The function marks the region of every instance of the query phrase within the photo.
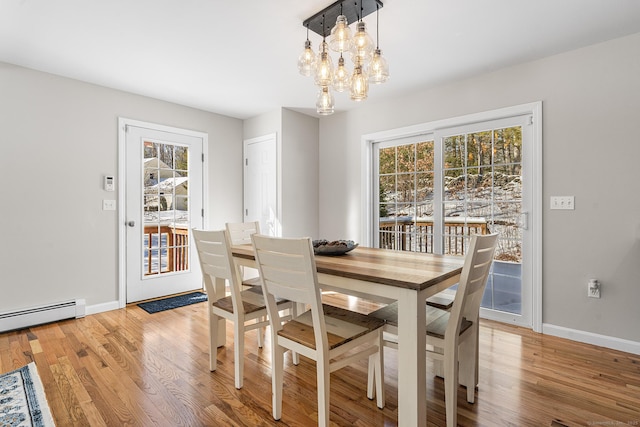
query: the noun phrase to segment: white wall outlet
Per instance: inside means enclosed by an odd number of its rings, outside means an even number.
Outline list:
[[[601,285],[599,281],[595,279],[590,279],[588,283],[588,297],[595,298],[600,298],[601,289]]]
[[[557,210],[574,210],[575,196],[551,196],[550,201],[550,209]]]

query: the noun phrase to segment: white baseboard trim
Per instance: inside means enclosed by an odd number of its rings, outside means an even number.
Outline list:
[[[568,339],[571,340],[590,344],[630,353],[640,355],[640,342],[637,342],[599,334],[567,328],[550,324],[543,324],[543,328],[542,333]]]
[[[117,300],[111,302],[93,305],[86,305],[86,315],[95,314],[107,311],[115,310],[120,308],[119,302]]]

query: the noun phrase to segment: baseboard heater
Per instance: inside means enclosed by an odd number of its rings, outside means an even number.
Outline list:
[[[85,308],[86,304],[84,299],[77,299],[69,301],[61,302],[18,310],[0,313],[0,332],[8,331],[71,318],[80,318],[85,316]]]

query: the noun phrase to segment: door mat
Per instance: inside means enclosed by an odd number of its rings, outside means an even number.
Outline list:
[[[136,304],[141,308],[151,314],[181,307],[205,301],[207,300],[207,295],[202,292],[194,292],[190,293],[147,302]]]

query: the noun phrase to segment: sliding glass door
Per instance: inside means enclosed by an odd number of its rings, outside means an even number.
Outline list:
[[[376,246],[390,249],[465,256],[471,234],[499,233],[498,247],[482,305],[484,317],[531,326],[531,282],[523,272],[531,269],[529,255],[531,228],[527,218],[531,203],[531,182],[528,178],[526,163],[527,144],[531,144],[531,116],[527,115],[460,126],[438,129],[431,132],[379,142],[373,145],[374,195],[375,200],[373,241]]]

